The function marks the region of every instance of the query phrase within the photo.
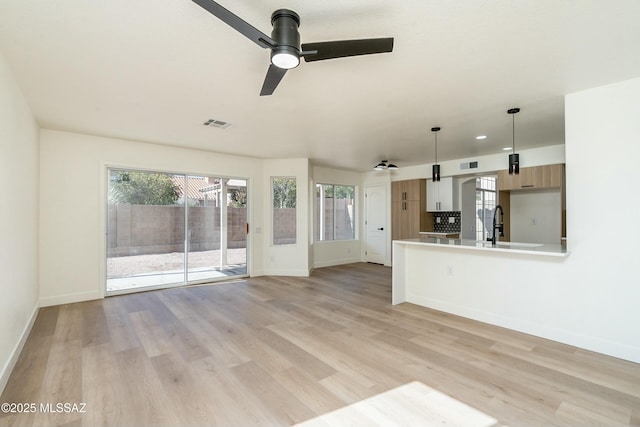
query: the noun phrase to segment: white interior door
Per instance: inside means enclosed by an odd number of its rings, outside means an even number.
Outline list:
[[[387,246],[387,231],[386,227],[387,211],[387,199],[386,188],[384,184],[367,186],[365,190],[365,207],[366,211],[365,218],[366,235],[365,250],[365,260],[369,262],[383,264],[385,263]]]

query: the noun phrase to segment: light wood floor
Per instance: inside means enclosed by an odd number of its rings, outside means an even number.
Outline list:
[[[290,425],[305,422],[305,426],[334,425],[371,425],[376,422],[385,425],[430,425],[457,419],[458,425],[563,426],[640,426],[640,365],[412,305],[391,306],[391,269],[376,265],[356,264],[318,269],[309,278],[263,277],[228,283],[157,291],[42,309],[0,402],[43,403],[86,403],[86,413],[0,414],[0,426],[204,426]],[[461,406],[484,416],[484,424],[466,419]]]

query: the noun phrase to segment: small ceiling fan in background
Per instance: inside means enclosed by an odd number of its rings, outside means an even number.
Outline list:
[[[300,18],[298,14],[288,9],[280,9],[273,12],[271,19],[273,29],[270,37],[212,0],[192,0],[197,4],[263,48],[271,50],[271,62],[260,93],[261,96],[272,94],[288,70],[299,66],[301,56],[308,62],[344,57],[391,52],[393,47],[394,38],[383,38],[331,41],[300,44],[300,36],[298,30],[300,23]]]

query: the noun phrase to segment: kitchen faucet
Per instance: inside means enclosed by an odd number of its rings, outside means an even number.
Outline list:
[[[499,236],[504,238],[504,213],[503,209],[501,205],[497,205],[494,211],[493,220],[493,224],[492,237],[487,239],[492,242],[492,246],[496,246],[496,229],[498,229],[500,233]],[[499,225],[497,222],[497,215],[498,207],[500,210],[500,215],[501,215]]]

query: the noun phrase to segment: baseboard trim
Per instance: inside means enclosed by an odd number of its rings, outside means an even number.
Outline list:
[[[298,270],[276,269],[264,269],[263,274],[269,276],[282,276],[305,277],[310,277],[310,270]]]
[[[586,335],[572,331],[531,322],[527,320],[510,317],[498,314],[455,305],[442,301],[415,295],[408,295],[406,301],[415,304],[467,318],[517,331],[558,342],[637,363],[640,363],[640,347],[632,346],[603,339],[599,337]]]
[[[4,365],[0,374],[0,395],[2,394],[6,386],[28,337],[31,331],[40,308],[38,304],[36,304],[30,317],[30,318],[13,350],[9,359]]]
[[[40,306],[44,307],[80,302],[94,300],[98,299],[102,299],[104,297],[97,291],[92,291],[88,292],[84,292],[69,294],[40,298]]]
[[[362,262],[360,258],[358,256],[357,258],[339,259],[325,261],[317,262],[314,263],[314,268],[318,268],[334,266],[339,265],[349,264]]]

